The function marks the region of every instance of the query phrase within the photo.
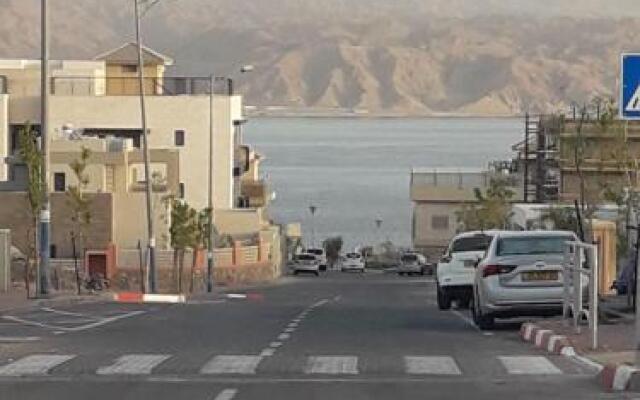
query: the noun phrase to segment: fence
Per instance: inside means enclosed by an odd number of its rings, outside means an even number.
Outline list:
[[[132,96],[139,94],[139,80],[135,77],[104,77],[63,76],[51,78],[51,95],[84,96],[107,95]],[[209,77],[145,77],[143,83],[145,94],[152,96],[209,95],[211,90],[211,82]],[[228,78],[217,77],[214,81],[213,93],[220,95],[233,95],[233,81]]]
[[[581,330],[580,323],[583,316],[587,318],[591,336],[591,344],[593,349],[597,349],[598,345],[598,288],[599,262],[597,245],[574,241],[570,241],[565,244],[563,267],[563,317],[566,321],[571,313],[574,330],[579,334]],[[583,291],[585,282],[584,278],[588,279],[588,309],[584,310],[584,295]]]

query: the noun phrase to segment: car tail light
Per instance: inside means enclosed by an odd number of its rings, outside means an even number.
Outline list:
[[[516,267],[517,266],[503,265],[488,265],[483,268],[482,273],[482,277],[484,278],[495,275],[506,274],[512,272]]]

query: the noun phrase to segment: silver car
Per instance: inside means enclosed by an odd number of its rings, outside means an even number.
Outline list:
[[[563,283],[562,268],[564,244],[577,239],[574,233],[566,231],[525,231],[521,232],[500,232],[495,235],[483,259],[477,262],[471,309],[474,321],[480,329],[489,329],[493,326],[495,318],[506,318],[524,316],[539,316],[552,315],[561,312],[563,296]]]

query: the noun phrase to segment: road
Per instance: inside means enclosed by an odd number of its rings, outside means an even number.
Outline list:
[[[249,399],[504,399],[620,399],[626,395],[602,393],[590,368],[565,357],[549,355],[522,343],[518,337],[518,323],[501,324],[493,333],[480,332],[470,324],[465,310],[439,311],[435,304],[435,285],[430,278],[412,278],[372,272],[366,274],[330,272],[319,277],[305,276],[284,278],[281,283],[244,292],[248,297],[203,300],[184,305],[83,304],[61,308],[37,309],[5,314],[0,321],[0,398],[4,400],[47,399],[136,399],[242,400]]]

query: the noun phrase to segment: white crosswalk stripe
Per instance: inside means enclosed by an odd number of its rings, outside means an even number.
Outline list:
[[[9,364],[0,367],[0,376],[14,376],[37,375],[45,375],[53,368],[74,358],[74,355],[30,355]]]
[[[263,357],[259,356],[245,355],[220,355],[214,357],[201,368],[200,373],[205,374],[255,374],[258,364],[262,361]]]
[[[500,356],[498,358],[504,366],[509,374],[516,375],[549,375],[562,374],[562,371],[558,368],[545,357],[543,356]]]
[[[443,356],[405,356],[405,370],[407,374],[420,375],[461,375],[462,373],[453,357]]]
[[[312,356],[308,358],[304,373],[311,374],[329,374],[333,375],[342,374],[346,374],[353,375],[358,374],[358,357],[350,356]]]
[[[96,373],[99,375],[115,375],[119,374],[126,375],[138,375],[151,374],[152,370],[161,363],[170,358],[170,355],[152,354],[131,354],[129,355],[125,355],[119,358],[111,365],[99,368]]]

